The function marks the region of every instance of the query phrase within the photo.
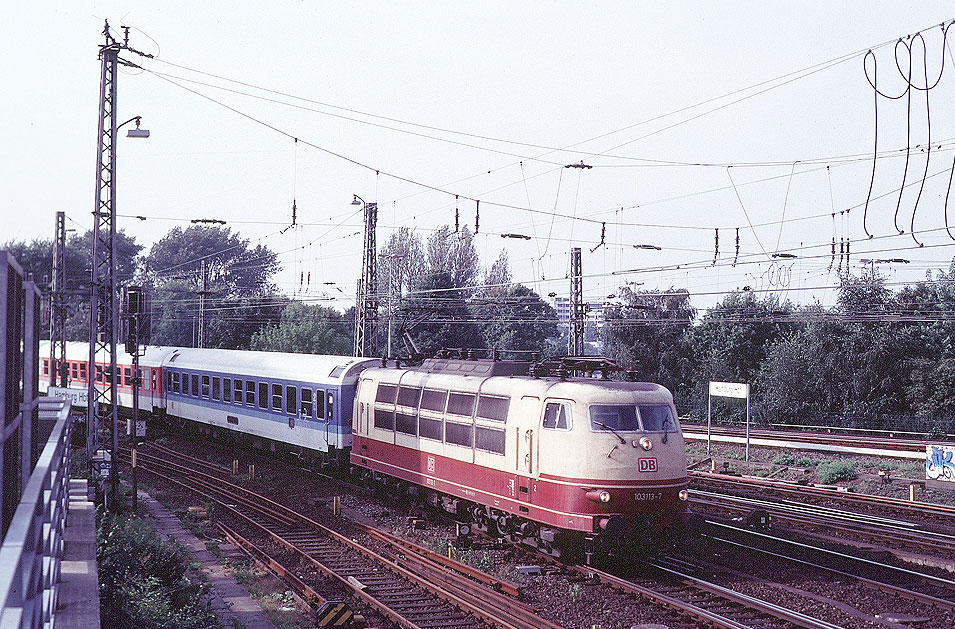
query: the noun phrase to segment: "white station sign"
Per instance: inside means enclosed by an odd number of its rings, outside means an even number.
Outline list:
[[[709,384],[709,393],[711,396],[736,398],[745,399],[749,399],[750,384],[719,382],[711,381]]]
[[[56,387],[49,387],[47,392],[48,396],[55,397],[66,398],[70,400],[72,405],[76,407],[88,407],[88,389]]]

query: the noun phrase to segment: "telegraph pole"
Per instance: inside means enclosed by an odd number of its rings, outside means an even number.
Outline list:
[[[582,290],[582,271],[581,248],[572,248],[570,254],[570,295],[569,328],[569,343],[568,352],[570,356],[581,356],[585,354],[584,347],[584,310]]]
[[[66,239],[65,212],[59,210],[56,214],[56,229],[54,241],[54,249],[53,270],[51,286],[50,319],[50,386],[66,387],[68,378],[68,365],[66,361],[65,322],[66,317],[65,292],[65,243]]]

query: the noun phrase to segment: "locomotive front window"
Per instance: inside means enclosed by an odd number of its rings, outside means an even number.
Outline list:
[[[638,405],[639,414],[644,431],[661,431],[675,428],[671,408],[669,405]]]
[[[567,430],[571,428],[570,411],[568,404],[554,403],[548,403],[545,407],[545,411],[543,421],[543,428]]]
[[[640,431],[637,415],[636,407],[632,405],[590,405],[590,411],[591,429],[595,431]]]

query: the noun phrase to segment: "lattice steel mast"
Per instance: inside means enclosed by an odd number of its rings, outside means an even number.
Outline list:
[[[51,283],[50,322],[50,377],[49,382],[51,386],[67,387],[68,378],[68,366],[66,359],[65,321],[66,317],[65,288],[65,243],[66,239],[65,212],[59,210],[56,214],[56,230],[54,242],[53,270]]]
[[[584,347],[584,308],[582,290],[582,271],[581,248],[572,248],[570,254],[570,281],[569,338],[568,355],[573,356],[581,356],[585,354]]]
[[[374,338],[377,322],[378,302],[377,261],[376,236],[377,203],[366,203],[355,194],[355,200],[363,204],[364,214],[364,239],[362,269],[362,273],[358,281],[358,287],[356,303],[356,318],[354,355],[358,357],[366,356],[366,352],[375,350]]]

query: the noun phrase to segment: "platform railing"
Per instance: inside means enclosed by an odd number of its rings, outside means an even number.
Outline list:
[[[64,549],[64,532],[68,507],[70,470],[70,441],[74,419],[67,414],[58,419],[31,475],[0,548],[0,629],[27,628],[51,628],[56,607],[61,561]]]

